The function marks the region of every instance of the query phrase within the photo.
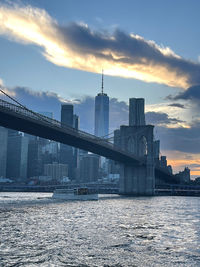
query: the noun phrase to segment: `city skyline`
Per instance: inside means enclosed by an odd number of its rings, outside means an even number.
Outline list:
[[[161,141],[161,153],[167,155],[169,163],[179,170],[188,165],[192,170],[191,174],[196,176],[200,174],[200,163],[198,159],[200,155],[199,127],[199,86],[194,86],[199,84],[199,63],[198,39],[194,25],[198,18],[197,13],[199,3],[183,1],[181,7],[176,0],[174,4],[166,3],[165,14],[155,13],[162,7],[157,1],[150,6],[147,2],[127,1],[127,5],[122,6],[120,0],[115,4],[111,1],[105,14],[101,13],[102,7],[96,3],[91,4],[87,1],[83,4],[77,5],[71,1],[60,1],[60,5],[46,1],[19,1],[14,5],[2,1],[0,8],[1,19],[0,24],[1,36],[0,40],[2,61],[0,77],[7,89],[26,105],[35,105],[34,110],[40,110],[44,100],[52,100],[48,108],[54,103],[65,100],[74,102],[78,111],[85,109],[85,113],[91,118],[88,102],[94,105],[94,97],[98,91],[99,75],[103,66],[106,76],[106,83],[111,101],[111,119],[119,117],[119,124],[127,123],[127,102],[129,97],[144,97],[146,101],[147,121],[156,124],[156,134]],[[53,42],[46,43],[50,33],[55,30],[55,20],[59,31],[62,29],[59,41],[61,45],[67,44],[70,49],[68,41],[61,39],[65,36],[70,37],[70,44],[76,45],[76,52],[83,61],[82,50],[78,44],[80,40],[84,41],[84,46],[95,57],[97,50],[103,47],[113,53],[118,53],[132,61],[137,55],[137,61],[143,58],[147,65],[151,59],[153,66],[164,66],[164,71],[160,77],[152,67],[153,77],[149,78],[147,69],[142,73],[127,76],[121,69],[115,73],[120,77],[109,76],[111,73],[107,65],[111,66],[108,60],[92,70],[87,66],[80,71],[78,65],[64,65],[68,68],[63,68],[56,57],[52,58],[47,56]],[[45,29],[41,27],[40,37],[45,38],[38,41],[37,36],[33,34],[31,25],[36,30],[39,24],[33,23],[32,19],[43,15]],[[126,50],[119,38],[123,38],[134,47],[133,39],[138,45],[137,53],[126,47]],[[21,29],[24,29],[23,36],[19,35],[18,24],[14,22],[26,21],[29,16],[31,24],[25,25],[21,22]],[[138,13],[131,17],[131,7],[138,11],[142,11],[140,20]],[[184,12],[193,19],[185,22]],[[109,38],[115,38],[115,43],[107,43]],[[161,25],[154,30],[158,18]],[[108,16],[112,9],[114,14],[113,19]],[[122,10],[122,15],[116,12],[120,6]],[[141,52],[140,47],[144,48],[145,53]],[[166,63],[169,68],[169,72],[166,71]],[[182,32],[182,24],[186,26]],[[128,20],[123,20],[126,14]],[[180,24],[176,22],[178,16]],[[132,63],[132,70],[136,70]],[[159,16],[164,16],[162,21]],[[162,54],[162,59],[157,56]],[[83,10],[87,10],[83,16]],[[148,31],[144,26],[148,25]],[[30,35],[26,30],[30,29]],[[60,10],[65,10],[66,14]],[[166,73],[170,79],[166,78]],[[94,37],[96,42],[94,46]],[[157,9],[153,10],[156,5]]]

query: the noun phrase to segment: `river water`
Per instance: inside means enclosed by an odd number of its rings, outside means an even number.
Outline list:
[[[200,266],[200,198],[194,197],[160,197],[132,198],[104,196],[100,196],[99,201],[82,201],[67,202],[57,201],[50,198],[52,194],[46,193],[0,193],[0,266],[101,266],[169,266]]]

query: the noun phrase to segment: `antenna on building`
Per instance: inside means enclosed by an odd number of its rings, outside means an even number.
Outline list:
[[[101,93],[103,94],[104,85],[103,82],[104,82],[103,79],[103,68],[102,71],[102,82]]]

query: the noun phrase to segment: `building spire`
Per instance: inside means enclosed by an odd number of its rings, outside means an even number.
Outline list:
[[[103,77],[103,68],[102,71],[102,82],[101,93],[103,94],[104,85],[103,82],[104,82]]]

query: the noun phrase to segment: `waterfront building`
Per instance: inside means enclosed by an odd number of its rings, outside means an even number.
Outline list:
[[[43,154],[47,153],[53,155],[54,158],[58,158],[59,150],[59,146],[58,142],[57,142],[50,140],[49,140],[47,144],[43,147],[42,148],[42,152]],[[58,159],[56,160],[57,162],[58,160]],[[55,162],[55,160],[53,161]]]
[[[37,138],[29,140],[28,149],[28,160],[27,173],[27,177],[29,178],[42,175],[43,171],[43,156],[42,149],[43,147],[39,139],[40,138]]]
[[[6,176],[6,171],[7,155],[7,146],[8,130],[6,128],[2,127],[0,127],[0,149],[1,147],[0,152],[0,177],[1,177],[5,178]]]
[[[129,101],[129,126],[144,126],[145,124],[145,109],[144,98],[130,98]]]
[[[37,138],[37,136],[32,135],[25,133],[24,132],[24,136],[28,138],[29,142],[32,140],[38,139]]]
[[[83,156],[80,162],[80,181],[83,182],[94,182],[98,180],[99,174],[100,162],[100,158],[98,155],[92,154],[85,154],[87,155]]]
[[[74,147],[73,150],[73,165],[75,173],[74,174],[74,178],[78,178],[76,177],[77,175],[77,171],[76,169],[78,168],[79,156],[79,149]],[[73,129],[74,127],[77,131],[79,128],[79,115],[78,117],[75,113],[73,116]]]
[[[154,161],[156,166],[159,166],[160,150],[160,140],[156,140],[155,142],[154,140]]]
[[[51,119],[53,119],[53,112],[45,111],[39,111],[38,113],[41,115]],[[40,144],[43,146],[46,146],[44,145],[48,144],[48,139],[43,138],[40,137],[36,139],[39,139]]]
[[[52,177],[52,180],[56,182],[57,182],[62,179],[64,178],[62,177],[68,177],[68,165],[66,164],[62,164],[55,162],[51,164],[44,164],[44,175],[50,177]]]
[[[88,155],[88,151],[87,151],[80,149],[78,151],[78,161],[76,173],[76,178],[77,182],[80,182],[80,163],[82,159],[83,158]]]
[[[67,164],[68,166],[68,170],[70,179],[74,179],[76,175],[76,170],[78,163],[78,149],[64,144],[60,144],[60,162],[63,164]],[[62,104],[61,109],[61,123],[64,125],[75,128],[77,131],[79,128],[79,115],[78,117],[75,113],[74,115],[74,109],[73,105],[69,104]]]
[[[73,148],[70,146],[64,144],[60,144],[60,163],[63,164],[67,164],[68,166],[68,170],[70,179],[74,178],[73,177],[73,170],[74,166],[73,155]],[[73,105],[71,104],[62,104],[61,109],[61,123],[64,125],[71,127],[73,127],[74,123]]]
[[[88,155],[88,151],[87,151],[80,149],[79,150],[79,159],[80,161],[83,157]]]
[[[10,178],[20,182],[25,182],[27,178],[27,169],[28,149],[28,137],[21,135],[23,134],[13,130],[8,130],[8,140],[7,155],[7,159],[6,174],[7,178]]]
[[[103,76],[103,72],[102,75],[102,86],[101,91],[95,98],[95,135],[99,137],[103,137],[109,134],[109,98],[105,92],[104,94]]]
[[[168,165],[167,168],[169,173],[172,174],[173,174],[173,170],[171,165]]]
[[[167,161],[166,156],[161,156],[160,163],[160,167],[163,168],[167,168]]]
[[[110,175],[114,174],[113,175],[121,173],[120,172],[120,166],[118,162],[111,160],[109,160],[108,163],[108,174]]]
[[[173,170],[171,165],[167,165],[167,157],[165,156],[161,156],[160,161],[160,167],[166,169],[167,172],[171,174],[173,173]]]
[[[48,143],[48,139],[43,138],[32,135],[25,133],[24,132],[24,136],[28,137],[29,141],[29,142],[33,140],[35,141],[36,140],[40,140],[40,143],[44,146]],[[48,118],[53,119],[53,113],[51,112],[45,111],[41,111],[39,112],[38,113],[38,114],[48,117]]]
[[[190,169],[188,167],[184,167],[186,168],[182,171],[181,171],[177,174],[176,175],[177,178],[178,176],[180,183],[181,184],[189,183],[190,181]]]
[[[73,127],[74,117],[74,113],[73,115],[74,109],[74,108],[72,104],[71,104],[66,103],[61,105],[61,123],[64,125],[71,127]]]

